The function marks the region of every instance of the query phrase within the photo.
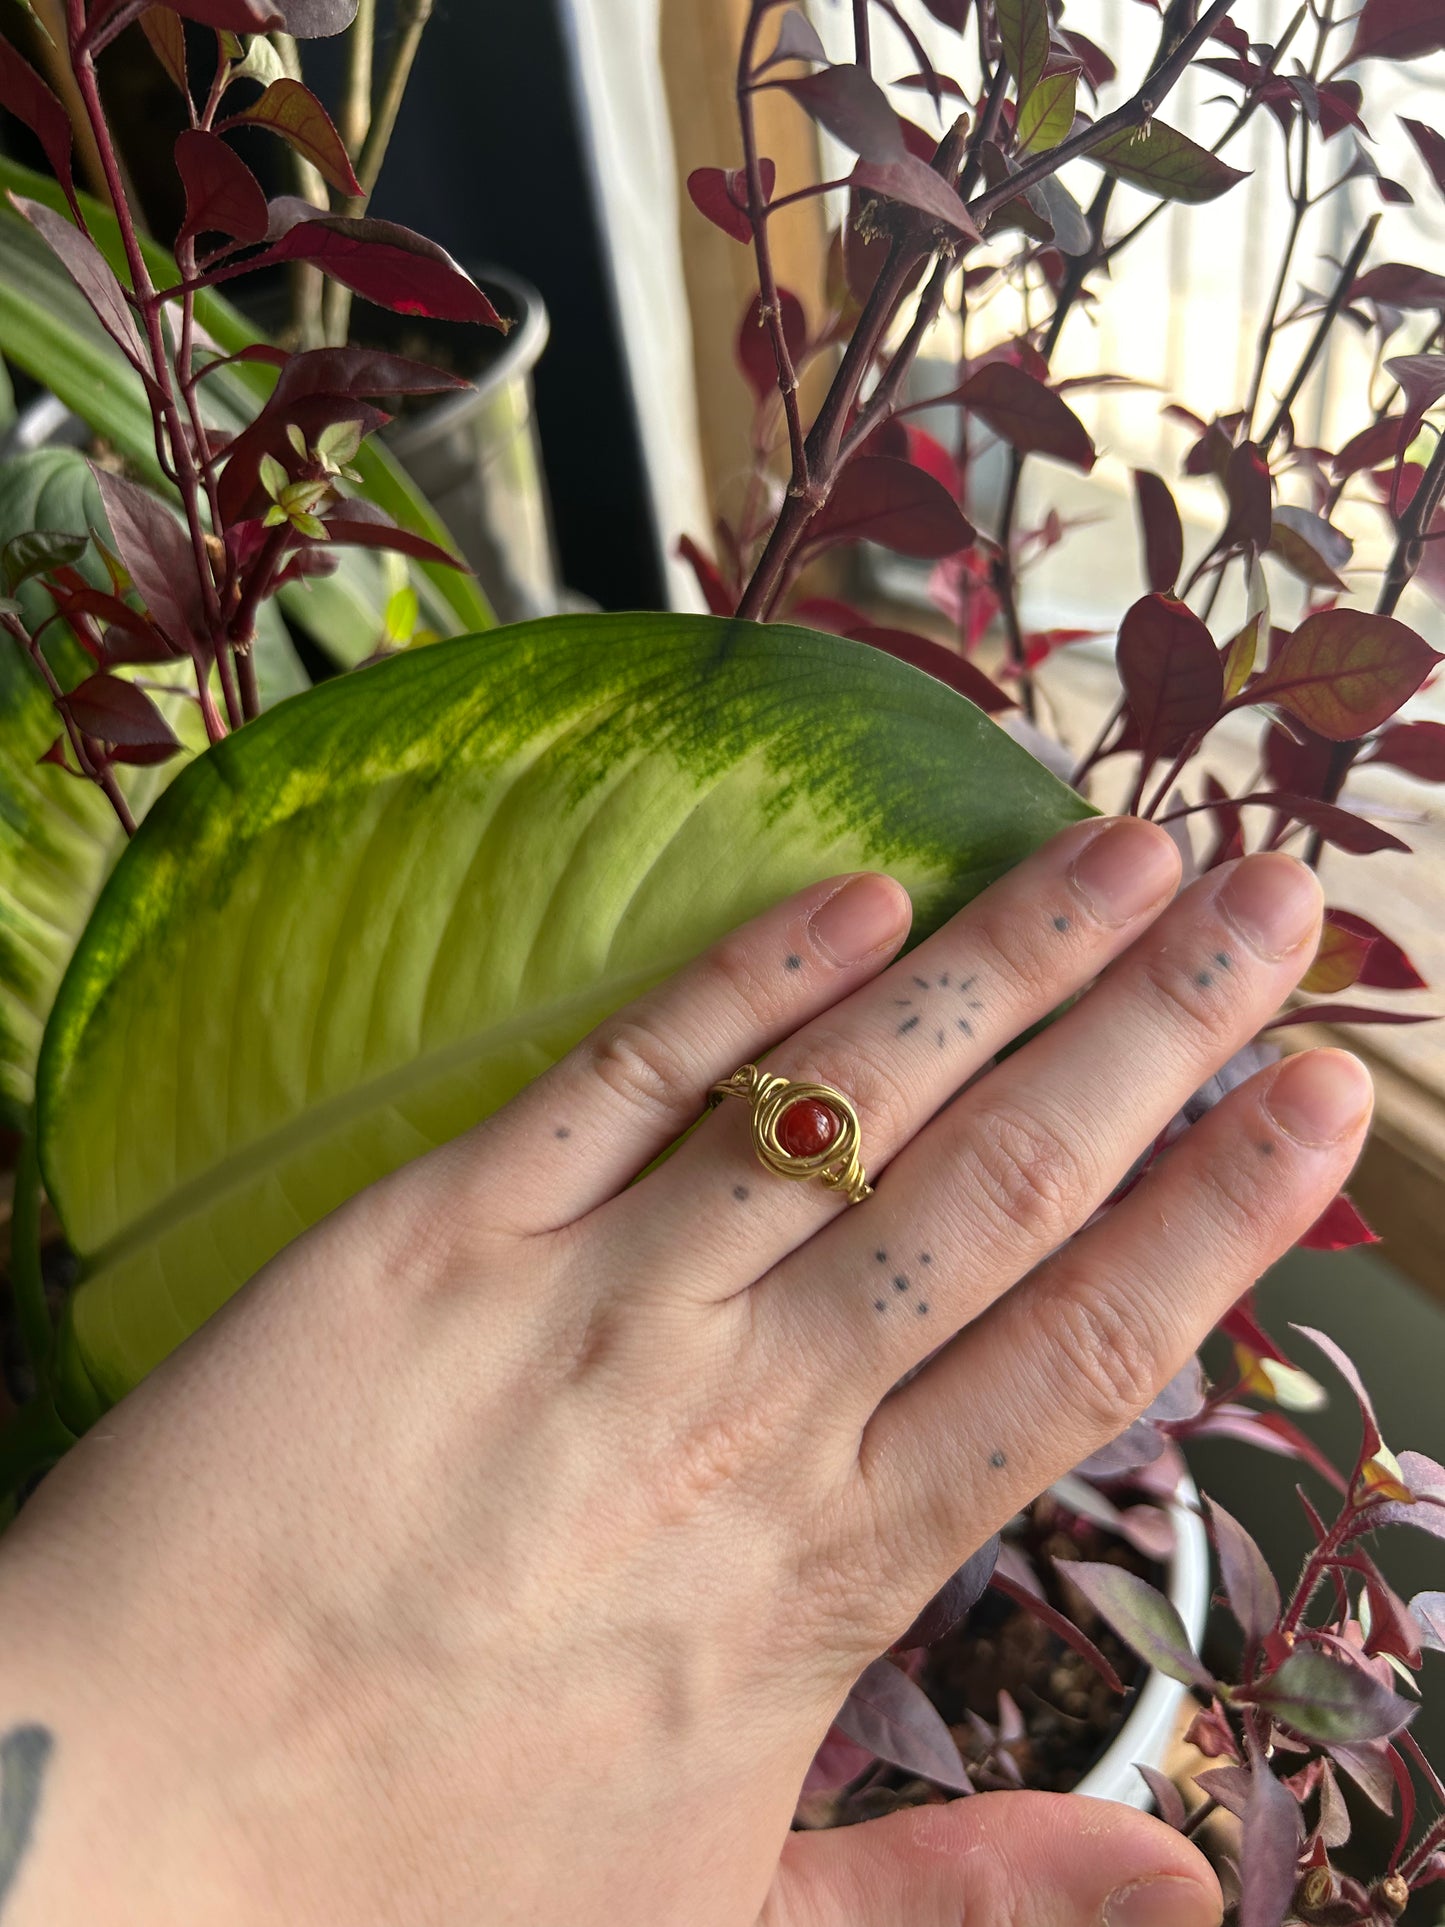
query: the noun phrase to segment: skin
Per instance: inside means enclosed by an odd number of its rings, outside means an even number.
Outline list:
[[[596,1923],[648,1927],[1208,1927],[1220,1917],[1215,1879],[1190,1845],[1146,1815],[1044,1795],[985,1795],[826,1835],[788,1833],[802,1774],[849,1686],[988,1532],[1137,1415],[1231,1302],[1320,1213],[1358,1155],[1370,1097],[1355,1060],[1320,1052],[1235,1090],[1102,1220],[1087,1222],[1190,1094],[1266,1021],[1306,968],[1318,938],[1319,890],[1289,858],[1263,857],[1216,872],[1175,901],[1178,861],[1162,831],[1089,822],[1068,831],[896,965],[909,907],[896,883],[834,879],[776,907],[596,1033],[488,1123],[369,1189],[289,1248],[81,1443],[28,1504],[0,1551],[0,1737],[0,1765],[0,1919],[6,1927],[298,1927]],[[856,1104],[874,1196],[855,1209],[817,1182],[791,1183],[756,1162],[745,1103],[725,1100],[641,1183],[632,1180],[701,1113],[712,1082],[765,1055],[769,1071],[842,1088]],[[984,1069],[1009,1040],[1092,983],[1087,998],[1002,1064]],[[1284,932],[1251,937],[1245,901],[1273,903]]]

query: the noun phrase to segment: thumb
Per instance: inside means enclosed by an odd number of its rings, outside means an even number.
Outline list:
[[[1199,1850],[1161,1822],[1122,1805],[1065,1795],[1005,1791],[902,1811],[846,1829],[790,1834],[759,1927],[1218,1927],[1222,1913],[1221,1889]]]

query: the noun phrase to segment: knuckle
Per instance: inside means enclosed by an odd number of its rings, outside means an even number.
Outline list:
[[[788,1073],[798,1081],[825,1083],[846,1094],[858,1112],[865,1132],[881,1128],[890,1132],[902,1125],[905,1098],[895,1075],[884,1066],[875,1044],[863,1035],[846,1035],[828,1026],[810,1030],[807,1041],[805,1065]]]
[[[1059,1381],[1091,1429],[1102,1439],[1117,1435],[1143,1411],[1158,1390],[1160,1366],[1153,1334],[1133,1303],[1127,1303],[1092,1279],[1062,1281],[1050,1299],[1047,1314],[1048,1332],[1059,1362]]]
[[[1083,1201],[1087,1181],[1081,1145],[1071,1142],[1043,1117],[998,1102],[981,1111],[971,1120],[964,1148],[965,1188],[973,1202],[981,1202],[1001,1229],[1054,1239],[1069,1228]]]
[[[652,1120],[672,1117],[682,1097],[691,1098],[693,1079],[681,1053],[653,1027],[635,1019],[623,1018],[610,1021],[594,1033],[588,1044],[588,1067],[601,1083],[632,1108]]]
[[[755,939],[751,944],[742,933],[734,932],[723,938],[702,960],[698,967],[706,1006],[719,1002],[749,1017],[766,1015],[772,1001],[767,994],[767,983],[760,971]]]
[[[1008,994],[1031,1007],[1056,995],[1059,989],[1056,959],[1043,951],[1016,913],[1006,921],[996,917],[981,917],[969,933],[970,944],[980,955],[979,959]]]
[[[1229,1008],[1216,995],[1210,996],[1215,978],[1210,971],[1193,969],[1174,952],[1163,949],[1144,959],[1141,975],[1144,992],[1155,1008],[1172,1026],[1182,1022],[1191,1029],[1214,1033],[1228,1028]]]
[[[714,1498],[745,1493],[764,1481],[773,1465],[778,1426],[777,1416],[757,1400],[737,1400],[670,1434],[652,1473],[652,1501],[659,1520],[668,1525],[684,1524]]]

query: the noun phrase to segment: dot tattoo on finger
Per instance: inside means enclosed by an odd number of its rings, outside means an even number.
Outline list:
[[[909,1288],[909,1281],[906,1275],[899,1274],[893,1278],[893,1286],[896,1292],[906,1292]]]
[[[1052,920],[1054,929],[1061,934],[1067,933],[1071,927],[1070,920],[1067,916],[1061,914],[1055,916]]]
[[[990,1468],[997,1470],[1005,1467],[1007,1463],[1006,1456],[1003,1451],[997,1449],[991,1453],[988,1461]]]
[[[571,1134],[570,1128],[565,1126],[560,1126],[555,1129],[554,1134],[555,1138],[562,1140],[568,1139]]]
[[[740,1183],[734,1186],[732,1193],[734,1199],[740,1202],[745,1202],[748,1198],[750,1194],[747,1186]]]
[[[785,968],[791,971],[797,971],[801,969],[802,965],[802,961],[800,956],[796,954],[789,954],[785,961]]]

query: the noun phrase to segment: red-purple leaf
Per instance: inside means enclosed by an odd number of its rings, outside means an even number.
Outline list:
[[[1445,1592],[1428,1591],[1415,1594],[1410,1603],[1409,1609],[1420,1630],[1421,1644],[1431,1650],[1445,1652]]]
[[[1025,1584],[1011,1573],[996,1571],[990,1583],[991,1587],[1021,1607],[1057,1636],[1065,1645],[1078,1654],[1113,1691],[1122,1694],[1126,1689],[1113,1666],[1091,1639],[1047,1601],[1035,1585]]]
[[[703,167],[692,171],[687,178],[688,193],[694,204],[703,215],[735,240],[747,245],[752,239],[752,224],[747,209],[748,198],[745,172],[741,169],[727,170],[716,167]],[[775,182],[775,165],[769,158],[759,160],[759,173],[764,202],[771,200]]]
[[[1247,1698],[1301,1737],[1321,1744],[1350,1743],[1389,1737],[1407,1725],[1416,1710],[1362,1668],[1321,1651],[1298,1646],[1269,1677],[1248,1689]],[[1238,1697],[1247,1697],[1242,1687]]]
[[[1297,628],[1261,674],[1235,700],[1235,704],[1275,703],[1319,734],[1339,742],[1356,739],[1379,727],[1416,691],[1441,657],[1409,627],[1389,617],[1358,610],[1334,609],[1309,616]]]
[[[1272,483],[1267,464],[1256,445],[1245,441],[1232,448],[1226,464],[1223,481],[1229,512],[1225,528],[1220,538],[1220,546],[1225,549],[1248,544],[1260,552],[1269,546],[1272,528]]]
[[[254,125],[269,128],[315,166],[327,183],[344,194],[360,196],[363,192],[343,141],[321,102],[298,80],[286,77],[275,79],[249,108],[229,120],[226,125]]]
[[[310,217],[296,218],[270,249],[250,264],[259,268],[289,261],[307,261],[374,304],[401,313],[492,326],[505,332],[507,326],[484,293],[443,248],[406,228],[386,221],[325,215],[310,209]],[[294,218],[294,206],[283,214],[283,221]],[[274,233],[277,204],[272,203]]]
[[[74,205],[71,125],[63,104],[37,72],[4,37],[0,35],[0,106],[33,132],[68,199]]]
[[[881,88],[863,68],[853,63],[830,66],[812,75],[770,83],[788,92],[820,125],[864,160],[879,162],[902,162],[908,155],[898,119]]]
[[[953,188],[923,160],[909,152],[901,158],[882,162],[859,160],[849,178],[854,187],[921,211],[953,233],[972,240],[979,239],[978,231],[963,202]]]
[[[1136,601],[1125,615],[1120,629],[1115,659],[1131,711],[1137,723],[1146,763],[1178,753],[1191,739],[1214,723],[1223,703],[1223,662],[1204,623],[1181,600],[1151,594]]]
[[[91,465],[114,538],[114,546],[153,622],[180,648],[207,635],[203,592],[190,539],[176,518],[154,495],[128,479]]]
[[[1445,195],[1445,136],[1424,123],[1401,115],[1402,123],[1423,159],[1437,187]]]
[[[1368,0],[1356,19],[1355,37],[1341,66],[1371,57],[1408,61],[1445,47],[1445,18],[1439,0]]]
[[[179,17],[166,5],[157,4],[150,7],[140,16],[139,24],[163,68],[183,95],[189,94],[185,33]]]
[[[1074,1585],[1120,1637],[1151,1666],[1186,1685],[1213,1686],[1212,1677],[1194,1652],[1179,1613],[1164,1594],[1124,1568],[1102,1563],[1070,1560],[1056,1562],[1061,1575]]]
[[[772,53],[756,68],[755,73],[760,74],[782,61],[795,60],[824,63],[827,59],[826,52],[812,24],[798,7],[790,7],[779,24],[778,37]]]
[[[986,713],[995,714],[1016,706],[1016,700],[1001,689],[973,663],[945,645],[900,629],[861,624],[843,631],[851,639],[868,644],[909,663],[958,691]]]
[[[1196,1783],[1202,1791],[1214,1799],[1220,1807],[1241,1820],[1247,1809],[1253,1784],[1253,1774],[1242,1764],[1209,1769],[1194,1776]]]
[[[1346,1194],[1340,1192],[1311,1227],[1297,1242],[1298,1248],[1306,1250],[1338,1251],[1381,1242],[1380,1235],[1372,1229]]]
[[[1235,1519],[1212,1499],[1207,1500],[1209,1514],[1227,1597],[1233,1614],[1249,1642],[1258,1642],[1273,1627],[1281,1609],[1279,1588],[1255,1540]]]
[[[1401,990],[1428,987],[1403,949],[1374,924],[1352,912],[1333,908],[1327,915],[1333,924],[1365,942],[1368,947],[1356,981],[1368,987]]]
[[[352,498],[340,503],[323,517],[330,541],[344,545],[372,548],[404,554],[419,561],[437,564],[472,573],[470,565],[429,539],[399,526],[372,503],[361,498]]]
[[[1352,302],[1371,300],[1391,308],[1407,310],[1423,309],[1438,310],[1445,309],[1445,277],[1411,265],[1400,263],[1382,263],[1362,274],[1350,287],[1346,299]]]
[[[214,133],[198,128],[182,130],[175,143],[175,162],[186,192],[186,213],[178,238],[185,241],[204,233],[218,233],[248,246],[258,243],[267,237],[268,211],[265,195],[253,173],[221,137]]]
[[[1375,468],[1395,460],[1399,447],[1402,416],[1390,415],[1360,431],[1347,442],[1331,460],[1331,466],[1336,477],[1343,479],[1362,470]]]
[[[1052,455],[1088,473],[1096,460],[1093,443],[1079,418],[1060,396],[1024,369],[1009,361],[995,360],[976,369],[956,392],[956,400],[980,417],[1002,439],[1020,452]]]
[[[1186,1822],[1187,1815],[1182,1796],[1173,1781],[1161,1771],[1142,1763],[1136,1762],[1135,1769],[1145,1781],[1160,1817],[1166,1824],[1177,1830],[1182,1830]]]
[[[1359,1457],[1362,1462],[1378,1453],[1382,1440],[1371,1399],[1357,1368],[1344,1350],[1327,1333],[1300,1323],[1292,1323],[1292,1328],[1324,1354],[1343,1378],[1354,1396],[1362,1420],[1362,1443]],[[1341,1735],[1345,1738],[1362,1737],[1380,1737],[1376,1735]]]
[[[1445,782],[1445,723],[1425,721],[1391,725],[1377,740],[1369,760],[1385,763],[1423,781]]]
[[[43,204],[10,193],[9,200],[45,241],[95,312],[98,320],[133,366],[144,371],[148,361],[120,283],[97,248],[68,219]]]
[[[690,565],[710,611],[713,615],[730,616],[735,613],[736,603],[715,563],[704,553],[690,536],[684,535],[678,541],[676,554]]]
[[[1293,1422],[1278,1412],[1256,1412],[1245,1406],[1227,1402],[1203,1414],[1186,1428],[1188,1437],[1215,1436],[1229,1438],[1276,1455],[1295,1459],[1308,1465],[1337,1490],[1344,1491],[1347,1483],[1309,1438]]]
[[[1294,575],[1315,587],[1343,593],[1347,585],[1335,571],[1349,562],[1353,547],[1351,541],[1322,517],[1308,510],[1283,504],[1275,510],[1268,548]]]
[[[735,346],[738,363],[757,402],[761,403],[768,394],[776,390],[779,377],[770,329],[765,325],[761,295],[754,295],[745,309]],[[801,302],[790,290],[779,287],[778,294],[783,333],[794,368],[807,344],[808,334],[806,316]]]
[[[358,0],[284,0],[287,30],[298,39],[333,37],[345,31],[355,18],[358,10]]]
[[[893,1650],[904,1651],[935,1645],[962,1623],[973,1606],[988,1588],[996,1566],[1000,1544],[999,1536],[995,1534],[988,1539],[952,1576],[925,1606],[896,1644]]]
[[[1260,792],[1234,800],[1236,807],[1253,806],[1268,807],[1295,818],[1318,832],[1324,840],[1353,854],[1370,854],[1385,850],[1409,852],[1410,846],[1394,835],[1354,813],[1311,797],[1288,792]]]
[[[806,527],[806,542],[810,550],[866,539],[906,555],[935,560],[965,547],[973,540],[973,530],[948,492],[930,475],[908,462],[885,456],[857,456],[844,467],[826,504]]]
[[[181,745],[152,700],[135,685],[119,677],[102,672],[91,676],[61,699],[61,705],[84,733],[117,748],[150,748],[174,751]]]
[[[969,0],[923,0],[924,5],[929,13],[942,24],[962,33],[967,19]]]
[[[1193,204],[1214,200],[1246,176],[1246,171],[1231,167],[1175,129],[1156,119],[1145,130],[1126,126],[1088,151],[1086,159],[1134,185],[1165,200]]]
[[[105,626],[104,659],[107,663],[123,662],[136,663],[170,660],[176,653],[147,619],[118,597],[86,586],[73,588],[68,585],[50,584],[49,590],[63,616],[74,625],[74,618],[87,617]]]
[[[1241,1824],[1239,1927],[1278,1927],[1289,1914],[1297,1877],[1297,1861],[1303,1832],[1299,1807],[1292,1793],[1281,1784],[1263,1758],[1253,1757],[1249,1774],[1249,1789]],[[1231,1769],[1215,1769],[1217,1774]]]
[[[1340,1024],[1351,1023],[1373,1023],[1391,1025],[1403,1025],[1437,1021],[1434,1012],[1411,1012],[1332,1004],[1296,1007],[1273,1019],[1266,1028],[1273,1030],[1308,1023]]]
[[[1399,383],[1405,397],[1406,407],[1402,422],[1399,445],[1403,449],[1412,441],[1426,412],[1445,394],[1445,354],[1422,353],[1388,359],[1385,364],[1386,371]]]
[[[240,34],[263,33],[287,26],[283,13],[269,0],[160,0],[161,4],[183,17],[216,29]]]
[[[952,1790],[967,1793],[973,1790],[951,1732],[923,1690],[889,1659],[875,1660],[854,1685],[833,1723],[841,1733],[878,1757]]]
[[[1171,595],[1183,565],[1183,532],[1178,510],[1167,484],[1153,471],[1136,469],[1132,471],[1136,503],[1144,547],[1145,573],[1150,592]]]
[[[835,1792],[873,1767],[876,1759],[871,1751],[849,1739],[835,1726],[830,1726],[808,1770],[801,1790],[803,1794]]]

